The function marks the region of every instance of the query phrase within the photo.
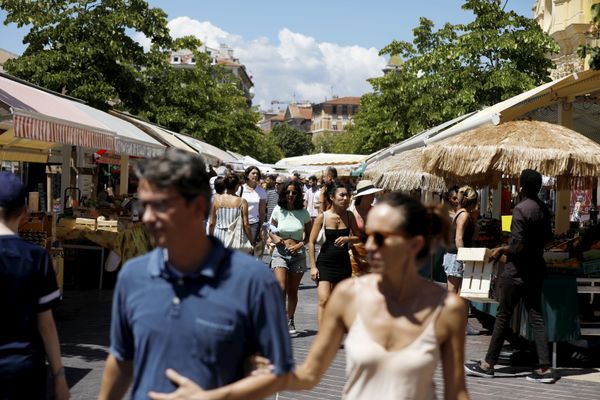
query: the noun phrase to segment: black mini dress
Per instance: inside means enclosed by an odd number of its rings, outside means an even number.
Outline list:
[[[335,284],[351,276],[352,272],[348,244],[340,247],[334,245],[335,240],[339,237],[349,236],[350,228],[343,229],[325,229],[325,235],[326,239],[322,246],[316,262],[320,281],[326,281]]]

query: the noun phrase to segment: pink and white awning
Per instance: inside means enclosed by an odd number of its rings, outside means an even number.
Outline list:
[[[72,145],[92,148],[114,150],[116,147],[114,134],[109,131],[82,125],[70,121],[66,121],[40,114],[13,108],[14,135],[19,138]]]

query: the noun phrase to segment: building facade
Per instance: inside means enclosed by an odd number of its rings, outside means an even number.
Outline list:
[[[312,121],[309,133],[314,136],[324,132],[332,131],[333,132],[340,132],[345,130],[347,126],[352,125],[353,117],[359,112],[360,101],[360,97],[343,97],[331,99],[319,104],[314,104],[312,108]]]
[[[600,0],[537,0],[533,7],[533,17],[543,29],[547,33],[560,45],[560,53],[551,56],[557,67],[551,72],[552,79],[557,79],[573,73],[587,69],[585,62],[577,54],[577,50],[581,45],[592,44],[594,31],[591,22],[591,8],[593,4],[600,3]]]

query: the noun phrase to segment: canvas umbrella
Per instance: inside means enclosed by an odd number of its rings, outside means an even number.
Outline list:
[[[500,125],[480,127],[435,143],[427,147],[423,153],[423,170],[444,177],[447,181],[460,182],[477,186],[495,185],[502,177],[517,178],[522,170],[528,168],[536,170],[546,176],[556,177],[559,188],[579,187],[591,184],[592,178],[600,175],[600,145],[575,131],[559,125],[538,121],[511,121]]]
[[[422,170],[423,147],[411,150],[405,151],[369,165],[365,171],[364,176],[374,182],[376,186],[388,190],[400,190],[407,191],[421,189],[431,191],[442,192],[446,190],[444,179],[440,177],[428,173]]]

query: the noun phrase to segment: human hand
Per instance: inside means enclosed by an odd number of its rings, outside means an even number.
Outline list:
[[[171,393],[160,393],[152,391],[148,393],[149,398],[153,400],[192,400],[205,399],[201,396],[206,392],[203,389],[191,380],[179,374],[172,369],[166,369],[166,376],[174,383],[178,386],[177,390]]]
[[[490,262],[494,262],[498,260],[502,254],[502,248],[500,247],[496,248],[495,248],[489,251],[489,253],[488,257]]]
[[[348,243],[349,241],[349,236],[342,236],[340,237],[339,237],[334,241],[334,245],[337,247],[341,247]]]
[[[70,400],[70,394],[69,389],[64,372],[63,374],[54,378],[54,396],[55,400]]]
[[[274,367],[269,359],[260,355],[258,352],[246,359],[245,368],[247,376],[251,376],[264,375],[272,373],[274,369]]]
[[[311,275],[311,279],[315,282],[318,282],[319,278],[319,272],[317,268],[313,267],[312,266],[310,271]]]

